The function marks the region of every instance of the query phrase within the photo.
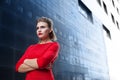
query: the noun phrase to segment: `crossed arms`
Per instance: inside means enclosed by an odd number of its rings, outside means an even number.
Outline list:
[[[35,59],[25,59],[23,63],[23,65],[22,63],[18,69],[18,72],[24,73],[25,72],[31,71],[37,69],[39,69],[39,67],[37,63],[37,58],[33,58]],[[45,69],[49,69],[48,70],[52,68],[51,62],[47,67],[43,68]]]
[[[26,53],[29,53],[29,49],[33,48],[31,47],[29,47],[26,51],[25,53],[20,59],[17,63],[16,66],[16,71],[21,72],[21,73],[30,71],[40,69],[48,69],[48,70],[52,68],[52,63],[50,62],[55,60],[55,59],[58,55],[59,48],[58,44],[53,44],[53,45],[49,47],[49,49],[45,52],[43,56],[41,57],[30,59],[29,59],[25,56],[29,55]]]

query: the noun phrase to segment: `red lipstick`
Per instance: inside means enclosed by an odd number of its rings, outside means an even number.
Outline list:
[[[42,35],[42,33],[38,33],[38,35]]]

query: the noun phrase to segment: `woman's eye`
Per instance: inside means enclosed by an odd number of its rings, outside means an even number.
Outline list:
[[[40,27],[36,27],[37,31],[39,28]]]
[[[45,26],[41,26],[41,28],[45,28]]]

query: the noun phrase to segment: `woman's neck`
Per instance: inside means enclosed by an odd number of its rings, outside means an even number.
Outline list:
[[[46,44],[44,43],[52,42],[50,38],[46,38],[48,39],[41,39],[39,43],[40,44]]]

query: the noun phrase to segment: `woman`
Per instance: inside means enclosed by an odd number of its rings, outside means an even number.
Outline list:
[[[36,32],[39,39],[39,43],[32,45],[30,45],[27,49],[24,54],[17,63],[16,66],[16,71],[19,72],[23,73],[25,72],[27,73],[26,75],[26,79],[24,80],[54,80],[54,77],[52,71],[52,66],[54,62],[58,55],[59,47],[59,43],[54,41],[56,40],[56,38],[55,34],[53,30],[53,24],[51,19],[44,17],[42,17],[37,20]]]

